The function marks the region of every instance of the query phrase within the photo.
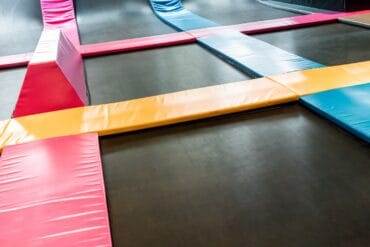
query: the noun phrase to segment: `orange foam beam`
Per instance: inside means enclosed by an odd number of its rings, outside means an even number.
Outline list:
[[[298,95],[280,84],[265,78],[253,80],[237,82],[190,90],[156,96],[109,104],[76,108],[28,116],[8,120],[0,123],[0,151],[5,145],[17,144],[47,138],[95,132],[101,135],[105,135],[121,133],[155,127],[231,113],[250,110],[290,102],[298,100]]]

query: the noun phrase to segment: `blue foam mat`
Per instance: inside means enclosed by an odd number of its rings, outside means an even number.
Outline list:
[[[259,77],[269,76],[284,73],[315,68],[324,67],[324,65],[320,64],[288,52],[267,43],[235,31],[207,36],[198,39],[198,42],[205,47],[209,49],[230,63],[235,65],[252,76]]]
[[[185,31],[204,28],[220,26],[218,24],[209,20],[199,16],[183,8],[182,2],[179,0],[150,0],[151,5],[156,15],[163,21],[174,28],[179,31]]]
[[[314,111],[345,129],[369,143],[370,143],[370,83],[327,91],[302,97],[300,101],[306,106]]]
[[[232,31],[227,33],[211,35],[196,39],[200,44],[233,65],[237,66],[241,70],[254,77],[261,77],[290,72],[314,68],[325,67],[323,65],[290,53],[264,42],[248,36],[236,31]],[[183,7],[181,0],[150,0],[151,5],[156,15],[166,23],[178,30],[185,31],[202,28],[206,28],[219,26],[218,24],[194,14]]]

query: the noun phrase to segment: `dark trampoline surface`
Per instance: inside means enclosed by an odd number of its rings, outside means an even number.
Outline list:
[[[125,0],[121,1],[113,0],[79,0],[75,2],[80,33],[82,43],[93,43],[130,38],[163,34],[176,32],[171,28],[162,22],[155,16],[150,7],[149,0]],[[293,16],[297,14],[268,7],[253,0],[235,0],[231,1],[227,0],[207,1],[189,0],[184,2],[185,7],[197,14],[209,19],[217,22],[222,25],[237,24],[246,22]]]
[[[1,90],[0,91],[0,121],[2,120],[9,119],[11,116],[15,106],[23,81],[26,72],[26,68],[18,68],[16,69],[0,70],[0,86]]]
[[[368,246],[370,239],[370,150],[368,145],[296,103],[274,108],[244,113],[126,134],[101,138],[101,146],[104,172],[114,246],[282,246],[287,247],[292,246]],[[197,45],[193,44],[89,59],[85,60],[87,76],[93,104],[112,102],[210,85],[247,79],[248,77]],[[174,32],[153,15],[147,1],[77,0],[79,22],[83,42],[88,43]],[[354,62],[369,59],[369,37],[364,30],[337,24],[256,36],[284,49],[326,64],[336,64]],[[196,13],[223,24],[229,24],[261,19],[270,19],[294,14],[277,10],[249,1],[238,1],[232,6],[225,1],[186,1],[186,6]],[[12,112],[26,69],[0,71],[0,118],[8,118]],[[1,48],[1,53],[19,53],[23,48],[26,52],[23,38],[13,40],[13,47]],[[26,15],[25,20],[39,16],[30,14],[30,0],[14,1],[27,9],[17,11],[17,15]],[[15,25],[12,32],[10,28],[0,39],[2,47],[10,31],[22,38],[23,27]],[[31,32],[36,46],[41,29],[40,22],[40,31],[36,28]],[[140,13],[134,10],[137,6],[142,6]],[[249,11],[246,17],[234,13],[243,13]],[[14,2],[6,0],[7,5]]]
[[[93,0],[77,0],[75,3],[80,34],[81,41],[83,44],[90,43],[94,43],[131,38],[177,32],[160,21],[153,13],[150,7],[149,0]]]
[[[109,203],[112,237],[115,246],[280,246],[368,246],[370,239],[370,157],[369,146],[299,105],[293,104],[273,109],[225,116],[218,118],[116,136],[102,138],[101,144],[105,181]]]
[[[40,5],[40,0],[0,0],[0,56],[10,55],[29,52],[33,52],[39,39],[43,26]]]
[[[109,103],[155,95],[173,92],[236,81],[247,80],[249,77],[210,53],[206,50],[196,44],[186,45],[155,49],[115,55],[85,59],[85,66],[91,99],[92,104]]]
[[[338,65],[346,63],[351,63],[370,60],[370,34],[369,30],[362,28],[338,23],[336,24],[332,24],[278,32],[256,35],[255,37],[283,49],[326,65]]]
[[[222,25],[226,25],[237,24],[255,21],[267,20],[271,19],[295,16],[298,14],[290,12],[273,8],[260,3],[255,0],[219,0],[215,1],[195,0],[183,0],[184,6],[189,10],[201,16],[216,22]]]

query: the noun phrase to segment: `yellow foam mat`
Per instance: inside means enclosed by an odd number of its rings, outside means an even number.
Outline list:
[[[40,114],[17,118],[0,123],[0,150],[7,145],[17,144],[40,139],[84,133],[97,132],[101,135],[114,134],[137,130],[204,118],[280,104],[298,100],[297,94],[276,82],[267,78],[231,83],[173,93],[109,104],[77,108]]]
[[[332,89],[355,85],[370,82],[370,61],[366,62],[363,62],[351,64],[329,67],[308,70],[278,75],[268,77],[271,79],[289,88],[301,96],[315,93]]]

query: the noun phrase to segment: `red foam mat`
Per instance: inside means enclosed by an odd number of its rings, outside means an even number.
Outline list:
[[[2,247],[47,246],[59,247],[72,246],[111,246],[111,241],[107,208],[97,133],[81,135],[56,138],[12,146],[5,147],[0,161],[0,242]]]
[[[88,101],[86,83],[84,75],[82,58],[80,54],[68,39],[64,35],[60,30],[44,30],[41,36],[39,43],[28,67],[26,75],[13,113],[13,117],[18,117],[33,114],[83,106],[87,105]]]

